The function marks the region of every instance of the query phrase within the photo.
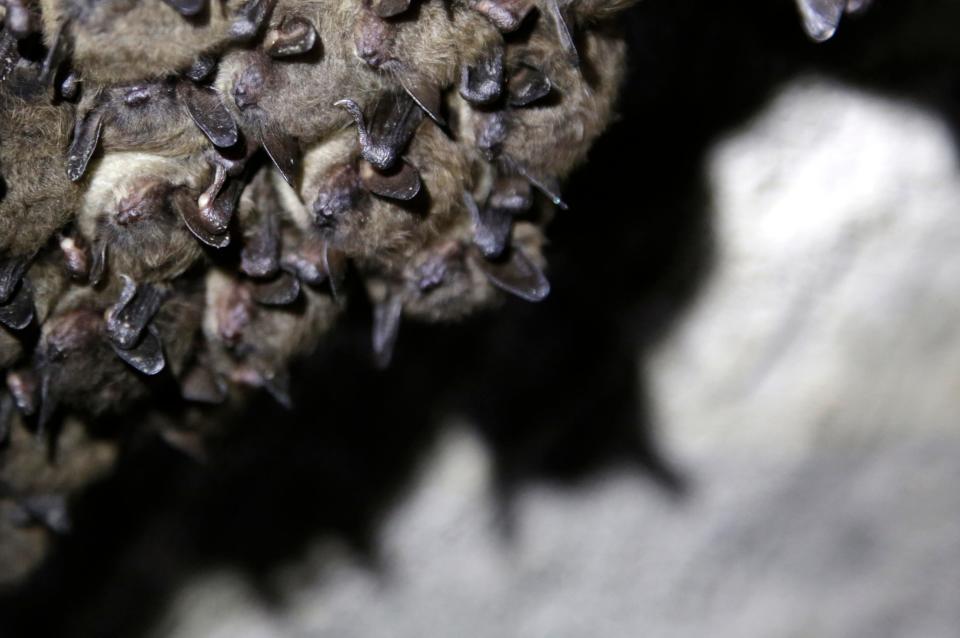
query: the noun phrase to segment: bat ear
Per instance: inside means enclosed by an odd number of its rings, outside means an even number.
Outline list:
[[[192,119],[197,126],[215,146],[222,148],[228,148],[235,145],[240,137],[236,123],[222,102],[219,93],[213,88],[197,85],[189,81],[180,81],[177,85],[177,96],[185,104]]]
[[[580,66],[580,60],[573,36],[558,0],[548,0],[547,4],[547,8],[553,22],[559,42],[564,53],[564,57],[571,66],[576,67]]]
[[[422,110],[442,128],[446,128],[446,123],[441,114],[442,106],[442,96],[440,87],[419,74],[400,71],[397,78],[403,88]]]
[[[831,38],[835,33],[849,0],[798,0],[798,6],[805,31],[811,39],[817,42],[823,42]]]
[[[177,12],[186,17],[196,16],[202,12],[206,6],[206,0],[162,0],[167,4],[176,10]]]
[[[475,261],[491,283],[502,290],[530,302],[538,302],[544,300],[550,292],[550,285],[541,269],[532,262],[522,250],[513,246],[505,259],[491,261],[480,258]]]
[[[277,0],[247,0],[237,10],[229,34],[233,38],[240,41],[250,40],[257,35],[269,16]]]
[[[88,283],[92,286],[97,286],[103,278],[106,266],[108,250],[108,243],[103,239],[98,239],[95,243],[92,249],[91,254],[90,270],[88,276]]]
[[[422,121],[423,113],[414,101],[404,94],[395,94],[380,100],[377,104],[367,126],[364,116],[358,105],[353,100],[340,100],[335,105],[344,107],[356,122],[361,148],[361,154],[364,159],[378,169],[387,170],[395,164]]]
[[[285,15],[282,19],[279,26],[270,30],[266,35],[264,48],[267,54],[274,58],[282,58],[301,55],[313,49],[317,40],[317,33],[312,23],[303,17],[294,15]]]
[[[115,342],[111,342],[111,346],[118,357],[139,372],[148,376],[154,376],[163,370],[165,366],[162,341],[157,330],[153,325],[149,325],[139,341],[132,348],[120,348]]]
[[[401,14],[408,10],[412,0],[372,0],[370,4],[371,9],[378,17],[387,18]]]
[[[470,103],[477,105],[489,105],[500,97],[503,83],[504,69],[504,51],[502,42],[497,41],[493,44],[473,66],[464,66],[461,71],[461,78],[459,90],[461,96]]]
[[[513,72],[508,81],[508,105],[516,107],[523,107],[531,104],[547,96],[552,89],[552,85],[548,77],[540,70],[527,65],[523,65]]]
[[[278,226],[273,211],[265,210],[260,212],[255,224],[247,225],[244,229],[240,268],[243,273],[253,278],[268,278],[274,276],[279,269],[280,243],[281,239]]]
[[[388,171],[380,171],[364,160],[360,162],[360,177],[363,184],[368,190],[377,195],[396,200],[407,201],[412,199],[420,192],[421,182],[418,170],[405,161],[401,161],[399,165]]]
[[[114,347],[129,351],[136,346],[148,324],[158,311],[166,296],[165,291],[151,284],[138,285],[128,275],[121,275],[123,286],[118,302],[107,311],[106,335]]]
[[[296,191],[300,164],[300,150],[296,139],[271,126],[262,124],[258,131],[260,144],[288,184]]]
[[[473,0],[471,4],[472,8],[483,15],[503,33],[508,33],[516,31],[535,4],[532,0]]]
[[[73,138],[67,154],[67,174],[70,180],[75,182],[82,178],[99,143],[104,117],[101,109],[93,109],[77,120],[75,124]]]
[[[0,259],[0,304],[6,303],[10,299],[32,260],[32,257],[19,257],[15,258],[10,258]]]
[[[252,291],[253,298],[256,302],[266,306],[283,306],[291,304],[296,301],[300,294],[300,282],[296,276],[286,271],[282,271],[273,280],[265,282],[253,282]]]
[[[390,291],[385,299],[374,305],[372,342],[375,365],[382,370],[388,367],[392,357],[399,330],[400,321],[402,312],[402,299],[398,293]]]
[[[34,308],[32,296],[27,279],[21,278],[15,290],[5,303],[0,304],[0,324],[11,330],[22,330],[30,324],[34,316]]]
[[[55,372],[52,366],[49,362],[42,361],[39,363],[40,385],[40,395],[39,410],[37,420],[37,431],[38,435],[42,435],[48,425],[58,410],[60,403],[60,394],[59,385],[53,378]]]
[[[203,243],[214,248],[223,248],[230,244],[230,233],[226,230],[221,233],[210,232],[200,214],[200,208],[187,191],[181,190],[174,193],[171,201],[174,209],[190,232]]]

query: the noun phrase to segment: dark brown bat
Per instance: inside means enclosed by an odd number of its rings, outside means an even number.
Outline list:
[[[441,234],[448,233],[453,226],[460,226],[467,235],[470,221],[462,196],[464,187],[471,188],[469,165],[456,144],[436,127],[425,127],[413,139],[404,158],[397,163],[404,166],[395,173],[380,173],[358,155],[356,143],[349,132],[309,150],[304,159],[304,181],[300,194],[313,223],[332,246],[359,260],[377,260],[395,270],[412,254]],[[409,199],[404,192],[400,197],[377,195],[376,191],[387,192],[387,186],[403,185],[411,174],[422,184],[422,192]]]
[[[321,337],[331,328],[340,308],[329,295],[304,288],[302,303],[291,307],[271,308],[258,303],[254,298],[254,291],[250,283],[214,268],[208,275],[206,282],[206,307],[203,324],[203,329],[209,348],[212,367],[217,374],[235,384],[263,388],[281,404],[289,406],[289,366],[295,359],[310,355],[316,347]]]
[[[612,114],[621,79],[625,47],[620,39],[599,31],[589,31],[581,40],[578,56],[594,70],[588,76],[564,59],[561,45],[548,21],[540,15],[526,43],[508,48],[507,69],[506,108],[495,110],[476,110],[456,95],[452,107],[459,114],[464,139],[475,146],[484,158],[495,163],[500,175],[521,175],[559,206],[564,206],[559,193],[559,183],[577,165],[584,160],[589,143],[601,133]]]
[[[441,92],[460,81],[468,96],[484,103],[490,102],[497,96],[501,73],[497,72],[498,58],[502,57],[503,40],[498,30],[476,13],[458,4],[448,5],[438,0],[419,3],[417,19],[410,21],[385,21],[373,11],[366,10],[358,14],[353,29],[357,55],[373,68],[392,75],[429,116],[439,123],[443,123]]]
[[[138,151],[174,156],[182,156],[200,152],[211,145],[227,149],[237,144],[239,137],[238,128],[215,90],[188,80],[167,79],[158,81],[96,89],[87,93],[81,103],[67,160],[67,174],[74,182],[82,177],[99,145],[106,151]]]
[[[126,83],[162,78],[189,68],[199,56],[218,52],[231,42],[252,39],[261,30],[274,4],[273,0],[105,0],[95,2],[81,0],[41,0],[46,42],[51,46],[60,37],[68,39],[73,65],[85,79],[103,84]]]
[[[81,194],[80,189],[69,181],[53,157],[62,156],[67,145],[72,108],[69,104],[50,105],[46,88],[40,80],[40,68],[23,60],[14,60],[0,89],[0,164],[5,190],[0,200],[0,323],[12,329],[22,329],[31,321],[33,313],[30,284],[21,281],[31,262],[56,231],[69,223],[75,213]]]
[[[79,211],[77,226],[93,257],[109,264],[109,272],[128,276],[138,283],[160,282],[176,278],[198,261],[203,254],[199,243],[185,225],[184,216],[198,216],[196,202],[212,170],[201,156],[171,158],[141,153],[107,153],[89,175],[88,188]]]

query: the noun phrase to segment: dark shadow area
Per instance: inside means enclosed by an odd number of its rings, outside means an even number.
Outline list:
[[[805,39],[791,1],[646,0],[626,17],[632,44],[630,75],[620,107],[621,119],[593,149],[590,161],[565,188],[571,211],[559,214],[550,229],[550,298],[539,306],[511,300],[500,310],[451,327],[403,324],[393,364],[385,373],[373,370],[369,353],[370,309],[355,300],[336,338],[295,375],[295,411],[287,412],[264,399],[212,443],[207,464],[199,465],[151,435],[131,438],[114,475],[85,491],[73,504],[74,528],[29,582],[0,598],[0,636],[143,636],[179,586],[205,568],[223,564],[245,570],[269,597],[270,569],[295,558],[319,535],[339,535],[376,567],[378,524],[386,508],[398,500],[446,416],[460,413],[476,424],[496,463],[500,492],[507,503],[520,484],[532,480],[572,481],[614,465],[636,468],[661,489],[680,497],[688,487],[683,472],[659,449],[643,373],[644,353],[667,334],[707,280],[715,253],[703,159],[713,140],[757,111],[784,81],[803,71],[823,72],[879,91],[907,96],[953,115],[958,110],[960,53],[952,30],[960,23],[960,4],[947,0],[916,3],[879,0],[872,13],[843,22],[837,39],[819,47]]]

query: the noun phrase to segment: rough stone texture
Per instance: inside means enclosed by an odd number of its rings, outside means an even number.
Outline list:
[[[687,498],[672,499],[635,474],[612,470],[574,488],[521,487],[503,521],[496,514],[489,454],[478,440],[454,427],[441,439],[409,497],[398,504],[380,531],[381,569],[371,569],[336,544],[321,542],[275,575],[281,604],[269,607],[237,572],[219,571],[196,579],[179,593],[154,633],[165,638],[203,636],[471,637],[798,636],[954,636],[960,623],[960,490],[960,384],[960,173],[953,141],[944,121],[918,107],[813,77],[790,83],[757,117],[715,145],[707,162],[718,250],[715,264],[695,303],[642,366],[666,451],[693,480]]]

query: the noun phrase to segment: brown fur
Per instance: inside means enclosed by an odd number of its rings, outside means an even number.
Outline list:
[[[45,105],[45,95],[27,101],[3,91],[0,95],[0,161],[6,193],[0,202],[0,254],[11,256],[29,256],[42,247],[55,232],[69,222],[79,201],[81,189],[67,179],[63,158],[68,144],[73,118],[72,109],[67,105]]]
[[[101,83],[123,83],[163,77],[186,69],[200,53],[217,52],[228,43],[233,10],[241,4],[240,0],[210,0],[208,11],[195,18],[187,19],[161,0],[102,0],[93,4],[80,0],[42,0],[46,42],[51,43],[60,24],[65,24],[66,35],[72,41],[73,63],[86,79]]]

